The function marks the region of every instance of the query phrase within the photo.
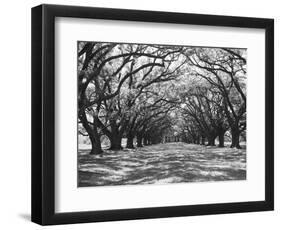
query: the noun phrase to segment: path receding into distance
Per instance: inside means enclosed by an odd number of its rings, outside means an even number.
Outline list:
[[[213,147],[190,144],[179,142],[177,143],[169,143],[147,146],[131,150],[125,149],[118,151],[112,151],[106,150],[102,156],[96,155],[89,155],[87,150],[80,151],[78,158],[78,168],[79,186],[121,185],[126,184],[130,185],[139,184],[160,184],[190,182],[223,181],[228,180],[246,180],[246,149],[224,148]]]

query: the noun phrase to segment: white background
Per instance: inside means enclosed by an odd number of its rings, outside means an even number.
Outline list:
[[[30,222],[30,161],[30,111],[31,107],[30,100],[30,8],[42,2],[38,1],[10,1],[1,2],[1,53],[0,57],[1,69],[1,82],[0,86],[1,110],[0,116],[1,132],[1,160],[0,175],[1,179],[0,210],[0,229],[40,229],[41,227]],[[280,210],[281,206],[280,194],[281,190],[281,168],[277,162],[281,162],[280,151],[281,126],[280,119],[275,119],[275,162],[276,167],[275,174],[275,202],[276,210],[272,212],[248,213],[205,216],[172,218],[148,220],[129,221],[50,227],[54,229],[90,229],[94,228],[101,229],[143,229],[147,228],[156,229],[241,229],[278,229],[278,224],[280,224],[281,214]],[[275,17],[275,64],[280,62],[280,30],[280,7],[277,1],[253,1],[237,0],[232,2],[215,0],[211,1],[199,1],[175,0],[171,1],[151,0],[134,1],[126,0],[96,0],[92,2],[83,0],[63,1],[48,1],[49,3],[96,6],[105,7],[128,8],[135,9],[156,10],[198,13],[220,14],[242,16]],[[281,95],[277,90],[281,85],[278,75],[280,74],[280,67],[276,64],[275,73],[275,117],[281,117],[280,101]]]

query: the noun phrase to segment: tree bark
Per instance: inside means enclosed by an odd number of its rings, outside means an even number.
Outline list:
[[[89,138],[91,142],[91,147],[92,145],[91,149],[90,154],[93,155],[101,154],[103,152],[101,146],[100,140],[98,139],[96,139],[92,136],[94,135],[89,135]]]
[[[144,137],[143,141],[144,143],[142,144],[146,145],[149,145],[149,142],[147,137]]]
[[[116,126],[116,122],[113,118],[112,120],[110,120],[111,133],[108,133],[108,136],[110,140],[111,144],[110,150],[119,150],[123,149],[121,144],[122,138],[122,132],[120,132],[117,125]]]
[[[110,150],[119,150],[123,149],[121,143],[122,137],[120,137],[117,135],[113,135],[108,139],[110,139],[111,145]]]
[[[208,137],[208,144],[206,145],[211,146],[215,146],[215,141],[216,137],[212,136],[210,137]]]
[[[141,134],[137,134],[137,147],[143,147],[143,146],[142,142],[143,138]]]
[[[202,136],[201,141],[201,145],[205,145],[205,137]]]
[[[134,136],[132,134],[128,134],[127,139],[127,143],[126,147],[130,149],[134,149],[133,140],[134,140]]]
[[[234,148],[241,149],[240,142],[239,143],[240,134],[239,130],[235,129],[231,129],[232,141],[231,146],[229,147]]]
[[[151,141],[152,144],[158,144],[159,143],[159,139],[157,138],[152,138]]]
[[[219,135],[219,147],[224,147],[224,136],[225,132],[220,132]]]
[[[103,152],[101,146],[100,136],[98,132],[97,125],[97,120],[98,119],[94,118],[93,134],[93,136],[95,143],[94,145],[95,149],[95,154],[101,154]]]
[[[87,132],[91,143],[91,149],[90,154],[100,154],[103,152],[101,147],[100,136],[99,137],[97,130],[97,128],[94,124],[94,127],[91,127],[88,122],[86,115],[87,114],[83,111],[79,117],[81,121],[83,126]]]

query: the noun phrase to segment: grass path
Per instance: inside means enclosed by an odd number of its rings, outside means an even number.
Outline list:
[[[205,146],[188,144],[179,142],[181,143],[170,143],[147,146],[141,148],[137,148],[133,150],[126,149],[119,151],[111,151],[107,150],[102,156],[95,156],[87,154],[90,151],[84,150],[79,152],[78,161],[78,167],[79,187],[85,186],[89,186],[135,184],[157,184],[188,182],[216,181],[235,180],[242,180],[246,179],[246,149],[241,150],[228,148],[209,147]]]

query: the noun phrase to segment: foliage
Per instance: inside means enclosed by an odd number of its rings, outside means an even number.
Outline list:
[[[122,149],[121,139],[127,137],[127,148],[134,148],[134,139],[137,138],[137,147],[163,142],[163,136],[172,133],[176,133],[186,142],[201,143],[205,144],[206,137],[209,145],[214,145],[214,139],[219,137],[221,148],[223,145],[225,132],[229,130],[232,136],[232,147],[239,147],[239,137],[246,130],[246,52],[242,49],[207,48],[136,44],[126,44],[91,42],[78,42],[78,109],[79,135],[88,136],[92,145],[92,154],[98,154],[102,152],[101,139],[104,135],[109,139],[112,150]]]

